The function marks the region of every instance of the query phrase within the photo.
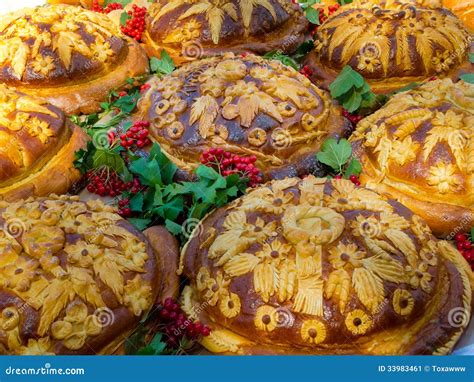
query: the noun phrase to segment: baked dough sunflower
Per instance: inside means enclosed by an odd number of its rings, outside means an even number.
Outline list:
[[[414,90],[396,95],[381,109],[359,122],[356,131],[351,138],[355,153],[361,159],[364,169],[360,179],[369,187],[385,193],[398,200],[427,221],[434,233],[440,236],[453,238],[456,233],[469,230],[474,224],[474,85],[463,82],[453,83],[449,78],[430,82]]]
[[[403,87],[413,82],[421,82],[434,76],[457,78],[461,72],[472,71],[473,66],[469,61],[468,55],[471,44],[471,36],[459,19],[446,9],[442,8],[433,9],[428,6],[414,5],[409,2],[401,1],[376,2],[371,0],[360,0],[341,7],[319,28],[315,37],[315,48],[306,59],[306,63],[313,69],[313,82],[326,89],[344,66],[349,65],[366,79],[375,93],[387,93]]]
[[[176,292],[177,281],[171,270],[166,268],[171,258],[177,259],[177,253],[173,253],[169,245],[153,245],[129,223],[100,201],[80,202],[77,197],[53,197],[32,199],[12,203],[0,202],[0,246],[2,253],[0,260],[0,354],[42,355],[61,354],[109,354],[115,351],[156,300]],[[170,234],[157,227],[144,233],[156,240],[160,235],[162,239],[157,242],[169,241]]]
[[[151,121],[150,133],[152,138],[160,144],[164,152],[182,169],[190,171],[199,165],[200,155],[211,146],[218,146],[239,155],[256,155],[259,167],[266,173],[281,176],[303,173],[315,162],[314,153],[328,135],[344,135],[345,121],[339,108],[333,105],[327,93],[317,88],[305,77],[293,69],[278,62],[251,55],[243,57],[228,53],[223,56],[200,60],[186,65],[161,79],[152,79],[149,90],[142,98],[138,106],[138,117]]]
[[[105,15],[86,10],[80,7],[64,5],[51,5],[29,9],[25,9],[2,16],[0,24],[0,82],[16,88],[26,93],[46,98],[54,105],[64,110],[67,114],[90,113],[97,111],[100,103],[106,99],[110,91],[123,85],[127,78],[142,75],[148,71],[148,60],[144,51],[137,42],[122,35],[118,27]]]
[[[73,164],[75,152],[85,147],[87,135],[77,126],[67,119],[62,111],[55,107],[48,104],[46,100],[23,94],[0,84],[0,199],[13,200],[35,195],[40,196],[45,196],[51,193],[65,193],[73,183],[80,178],[79,172],[75,169]]]
[[[272,51],[292,52],[298,45],[304,41],[304,35],[307,25],[307,21],[299,6],[288,0],[175,0],[169,1],[159,0],[149,8],[150,17],[147,22],[147,29],[143,37],[146,50],[150,56],[159,56],[162,49],[166,49],[177,63],[181,63],[203,57],[229,52],[240,53],[248,51],[261,54]]]
[[[470,318],[472,293],[469,275],[472,271],[459,252],[449,242],[437,240],[423,221],[400,204],[363,187],[356,187],[350,181],[321,179],[310,176],[304,179],[292,178],[275,181],[253,190],[228,206],[214,211],[202,221],[182,251],[180,269],[189,281],[182,294],[182,307],[190,317],[212,327],[211,335],[202,339],[202,343],[210,352],[231,354],[448,354],[464,332]],[[453,321],[460,311],[464,320]]]

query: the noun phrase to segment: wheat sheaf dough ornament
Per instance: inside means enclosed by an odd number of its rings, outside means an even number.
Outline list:
[[[58,196],[53,195],[46,198],[32,198],[11,203],[0,202],[0,246],[2,253],[0,260],[0,284],[2,291],[0,302],[0,354],[35,355],[112,354],[118,349],[141,319],[149,310],[157,298],[161,301],[165,293],[170,293],[168,287],[176,269],[167,269],[170,275],[165,276],[165,256],[173,256],[177,261],[177,254],[157,243],[168,243],[172,239],[169,233],[156,227],[146,231],[144,235],[116,213],[114,209],[97,200],[81,202],[78,197]]]
[[[183,249],[181,255],[180,271],[189,281],[182,293],[182,307],[189,317],[209,325],[213,331],[200,342],[211,352],[229,354],[444,354],[450,352],[464,331],[468,320],[459,328],[449,324],[453,309],[462,309],[469,318],[472,296],[469,266],[459,252],[448,242],[437,240],[423,220],[395,201],[363,187],[357,187],[348,180],[308,178],[289,178],[273,181],[251,191],[227,206],[214,211],[203,220]]]
[[[327,88],[344,66],[349,65],[363,76],[375,93],[388,93],[403,87],[413,82],[421,82],[434,76],[457,79],[460,74],[473,71],[473,67],[468,56],[471,46],[472,37],[461,21],[447,9],[420,4],[420,2],[394,1],[375,2],[370,0],[359,0],[341,7],[316,31],[314,51],[307,57],[306,62],[314,71],[312,79],[319,87]]]
[[[340,108],[332,103],[328,94],[315,86],[303,75],[275,60],[269,60],[253,55],[237,56],[232,53],[227,53],[222,56],[200,60],[186,65],[161,79],[155,78],[149,81],[150,87],[140,100],[135,117],[151,121],[150,137],[159,144],[165,154],[182,169],[190,172],[199,166],[201,154],[214,145],[239,155],[255,155],[259,166],[268,177],[303,174],[315,161],[314,154],[326,138],[332,136],[343,136],[348,131]]]
[[[139,44],[123,35],[118,27],[107,16],[75,6],[59,4],[24,9],[2,16],[0,25],[0,82],[29,94],[44,97],[51,103],[60,108],[68,114],[91,113],[100,110],[99,104],[106,99],[109,92],[123,85],[127,78],[138,76],[148,72],[148,59]]]
[[[413,90],[396,95],[380,110],[360,121],[355,132],[351,138],[355,153],[360,159],[365,169],[360,180],[369,187],[392,196],[426,220],[435,234],[441,237],[448,237],[452,239],[457,232],[470,229],[474,221],[474,85],[463,81],[453,83],[449,78],[430,82]]]
[[[248,51],[261,54],[276,50],[288,53],[293,51],[303,42],[307,21],[299,6],[288,0],[182,0],[163,1],[160,0],[150,6],[149,11],[150,16],[147,21],[147,29],[143,37],[145,49],[150,56],[160,56],[161,50],[165,49],[178,64],[227,52],[242,53]]]

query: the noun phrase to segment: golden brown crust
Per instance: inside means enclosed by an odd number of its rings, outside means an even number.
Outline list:
[[[126,78],[147,73],[148,63],[145,53],[136,42],[122,35],[118,27],[107,16],[78,7],[63,5],[47,6],[21,10],[4,16],[0,25],[0,82],[16,87],[28,94],[39,95],[49,99],[51,103],[63,108],[68,114],[83,112],[90,113],[98,110],[99,103],[105,99],[109,91],[122,85]]]
[[[200,155],[211,146],[219,146],[238,155],[256,155],[259,167],[266,173],[299,162],[304,156],[313,155],[327,136],[344,134],[344,122],[340,108],[333,105],[327,93],[317,88],[304,76],[277,61],[268,60],[252,55],[237,57],[228,52],[225,56],[206,59],[188,64],[161,79],[153,79],[150,83],[151,87],[139,102],[137,116],[151,121],[150,136],[159,143],[166,154],[184,170],[191,171],[199,165]]]
[[[179,277],[176,272],[178,267],[179,247],[177,239],[163,226],[154,226],[145,230],[144,234],[152,247],[158,259],[158,268],[161,272],[160,293],[159,291],[157,301],[158,303],[163,302],[167,297],[176,298],[179,291]]]
[[[362,160],[364,167],[361,179],[367,186],[394,197],[425,219],[437,236],[453,238],[456,233],[466,231],[474,224],[474,150],[474,86],[461,81],[455,84],[448,79],[431,82],[411,91],[394,96],[383,108],[361,121],[351,139],[356,155]]]
[[[306,58],[306,64],[310,65],[314,71],[312,80],[318,85],[326,89],[345,65],[349,65],[366,79],[375,93],[388,93],[414,82],[420,82],[433,76],[457,79],[460,74],[472,71],[473,67],[468,58],[472,38],[459,19],[443,8],[431,9],[427,7],[396,1],[377,4],[370,0],[362,0],[343,6],[319,28],[315,40],[315,50]]]
[[[79,179],[80,175],[73,165],[75,152],[84,147],[88,136],[78,127],[71,123],[59,109],[48,104],[46,100],[21,93],[0,85],[0,138],[1,142],[0,153],[0,198],[11,200],[19,199],[31,196],[45,196],[51,193],[65,193],[73,183]]]
[[[144,45],[149,55],[159,57],[161,50],[165,49],[172,57],[179,64],[197,59],[202,57],[219,55],[225,52],[242,53],[247,51],[262,54],[270,51],[277,50],[288,53],[294,51],[298,45],[304,41],[304,35],[307,25],[307,21],[300,7],[287,0],[252,1],[248,0],[201,0],[197,1],[185,0],[178,0],[168,1],[160,0],[149,8],[150,15],[144,35]]]
[[[34,199],[12,203],[1,202],[0,221],[3,228],[0,233],[0,244],[3,254],[0,263],[0,319],[2,323],[0,331],[0,342],[8,354],[96,354],[111,344],[121,340],[139,321],[141,316],[147,312],[154,302],[160,289],[160,279],[157,261],[152,249],[145,237],[111,208],[98,201],[80,202],[77,197],[57,197]]]
[[[468,323],[468,318],[458,325],[452,324],[453,311],[462,309],[464,317],[470,317],[472,291],[466,262],[451,244],[435,239],[428,227],[420,218],[395,201],[386,199],[374,192],[354,185],[350,181],[319,179],[310,176],[303,180],[292,178],[272,182],[252,191],[227,207],[217,210],[204,219],[182,251],[180,271],[191,281],[182,294],[182,308],[193,318],[210,325],[213,330],[210,336],[203,339],[203,345],[210,351],[219,353],[270,354],[443,354],[450,352]]]

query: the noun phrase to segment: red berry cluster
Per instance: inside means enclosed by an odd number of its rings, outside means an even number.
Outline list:
[[[124,9],[123,8],[122,4],[118,3],[109,3],[105,8],[100,5],[98,0],[93,0],[91,10],[96,12],[101,13],[107,14],[114,10]]]
[[[167,298],[160,307],[161,309],[159,313],[163,327],[164,325],[163,331],[165,335],[165,339],[169,346],[173,347],[177,347],[183,338],[192,339],[196,339],[201,336],[209,336],[211,329],[197,321],[196,322],[192,322],[187,318],[177,302],[171,298]]]
[[[359,179],[356,175],[351,175],[349,178],[350,181],[357,187],[361,185],[361,183]],[[335,178],[333,179],[342,179],[342,175],[337,175],[333,177]]]
[[[148,129],[151,124],[147,121],[135,121],[130,129],[125,133],[119,135],[120,141],[120,145],[126,149],[142,148],[152,143],[148,137],[149,133]]]
[[[355,128],[358,123],[363,117],[359,115],[350,113],[345,109],[343,109],[343,116],[349,120],[352,124],[354,128]]]
[[[129,19],[127,20],[125,25],[121,27],[122,32],[127,35],[133,38],[137,41],[141,41],[142,36],[145,29],[145,19],[147,12],[147,7],[140,7],[134,4],[131,11],[128,11]]]
[[[124,191],[128,190],[128,184],[122,181],[122,179],[118,176],[116,172],[106,167],[102,167],[96,170],[92,170],[86,173],[86,178],[88,182],[87,189],[90,193],[96,194],[100,196],[106,196],[115,197],[119,195]]]
[[[310,78],[312,76],[313,72],[313,70],[307,65],[305,65],[301,68],[300,73],[303,74],[305,77]]]
[[[328,18],[330,16],[338,10],[340,6],[339,4],[336,4],[328,6],[328,12],[327,16],[323,7],[319,8],[319,21],[320,25],[324,23]],[[311,33],[314,37],[317,31],[319,26],[317,24],[311,32]]]
[[[457,248],[468,262],[470,265],[472,270],[474,270],[474,245],[469,236],[469,235],[461,233],[457,233],[455,237],[456,244]]]
[[[142,190],[142,186],[138,178],[134,178],[133,181],[127,182],[123,181],[116,172],[105,166],[97,169],[86,172],[86,177],[88,184],[86,188],[90,192],[102,196],[106,196],[115,197],[121,195],[122,192],[129,192],[132,194],[136,194]],[[129,201],[126,199],[122,199],[127,201],[125,204],[128,206]]]
[[[233,174],[239,174],[240,176],[249,178],[249,186],[254,187],[262,182],[262,175],[260,170],[254,165],[257,159],[255,155],[246,157],[237,155],[219,148],[212,147],[204,152],[201,156],[201,163],[207,166],[212,167],[219,171],[224,177]]]
[[[148,90],[149,88],[150,90],[151,85],[147,83],[146,83],[140,86],[140,93],[142,93]]]

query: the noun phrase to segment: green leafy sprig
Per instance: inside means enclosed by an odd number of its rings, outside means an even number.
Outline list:
[[[152,73],[161,76],[169,74],[173,72],[176,68],[175,63],[166,51],[167,50],[162,50],[161,54],[159,59],[153,56],[150,60],[150,68]]]
[[[137,157],[132,160],[129,166],[131,173],[138,177],[142,185],[147,188],[142,192],[130,197],[130,209],[141,218],[130,219],[138,228],[142,229],[151,224],[164,223],[169,231],[184,240],[187,233],[183,231],[184,226],[178,222],[184,223],[191,220],[197,222],[212,209],[221,207],[240,194],[247,188],[247,180],[240,177],[236,174],[224,177],[212,168],[202,165],[196,169],[195,174],[197,178],[195,182],[174,182],[174,177],[178,168],[161,151],[159,145],[154,144],[148,157]]]
[[[289,66],[296,70],[299,70],[299,64],[291,57],[285,54],[280,51],[271,51],[273,52],[266,53],[263,57],[267,59],[273,60],[277,60],[283,63],[284,65]]]
[[[300,5],[304,12],[306,17],[310,23],[317,25],[320,25],[319,16],[319,14],[320,10],[312,7],[315,4],[320,3],[320,0],[308,0],[304,2],[300,2]]]
[[[360,162],[355,158],[353,156],[352,148],[349,142],[345,139],[336,140],[335,138],[330,138],[325,141],[321,147],[321,151],[316,156],[318,161],[330,167],[336,175],[340,175],[348,178],[352,175],[358,176],[361,172],[362,168]]]

